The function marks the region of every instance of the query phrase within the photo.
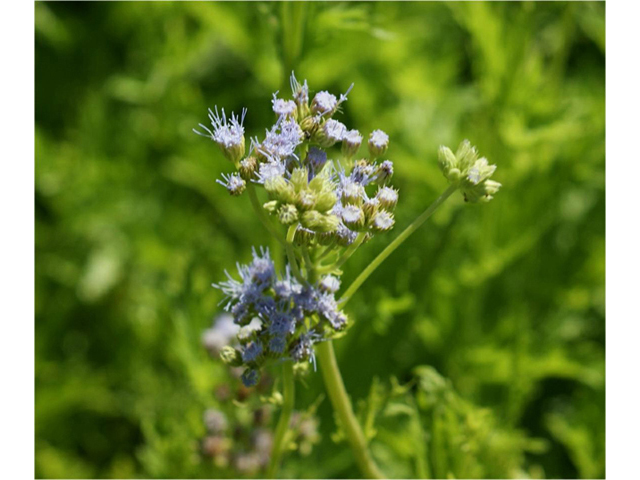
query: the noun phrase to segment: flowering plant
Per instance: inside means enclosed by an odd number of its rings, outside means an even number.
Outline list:
[[[239,280],[227,272],[227,280],[213,285],[225,294],[224,309],[231,314],[237,327],[237,346],[226,345],[221,350],[221,358],[226,364],[243,368],[242,381],[247,388],[256,385],[266,362],[281,362],[283,367],[283,399],[281,416],[274,437],[268,473],[275,477],[284,448],[286,434],[294,404],[295,385],[293,367],[319,363],[330,399],[353,450],[355,459],[365,477],[383,478],[369,451],[361,427],[355,417],[338,368],[331,341],[344,333],[351,323],[343,306],[371,273],[456,190],[460,190],[466,201],[473,203],[490,201],[501,185],[491,179],[496,167],[478,156],[476,149],[465,139],[455,153],[443,145],[438,152],[439,165],[449,185],[445,192],[376,257],[339,298],[341,268],[360,246],[377,234],[386,233],[394,227],[394,212],[400,193],[390,185],[393,174],[393,161],[384,158],[389,145],[389,136],[380,129],[368,135],[368,156],[358,156],[363,137],[358,130],[348,128],[335,118],[353,86],[338,97],[326,91],[320,91],[311,100],[306,79],[302,84],[291,74],[292,99],[282,99],[275,93],[271,102],[277,119],[262,139],[251,138],[247,153],[244,126],[246,109],[239,115],[209,110],[211,128],[201,124],[202,131],[194,131],[213,140],[236,169],[217,181],[235,197],[247,192],[257,216],[286,251],[287,263],[283,271],[278,271],[267,248],[254,249],[252,263],[237,266]],[[259,201],[257,189],[266,191],[267,202]]]

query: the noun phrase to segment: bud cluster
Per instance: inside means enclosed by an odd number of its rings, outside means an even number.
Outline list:
[[[253,251],[253,261],[247,265],[238,265],[239,281],[227,273],[228,280],[213,286],[223,291],[227,298],[225,310],[233,315],[233,320],[240,328],[237,334],[238,348],[227,346],[221,349],[220,355],[223,361],[232,366],[245,368],[240,380],[247,386],[254,386],[260,378],[260,370],[269,359],[290,359],[297,363],[314,360],[313,345],[327,339],[347,326],[347,316],[339,309],[334,295],[340,284],[338,279],[329,275],[321,278],[316,284],[303,285],[294,278],[287,267],[284,275],[278,276],[267,249],[261,249],[260,253]]]
[[[242,194],[250,182],[265,189],[270,199],[263,206],[278,222],[286,226],[297,225],[296,242],[308,245],[326,245],[349,246],[360,232],[367,232],[367,239],[375,233],[389,231],[394,225],[393,211],[398,199],[398,191],[387,185],[393,173],[393,163],[389,160],[378,160],[388,150],[389,136],[381,130],[372,131],[368,139],[369,157],[354,161],[364,137],[356,129],[349,129],[334,117],[354,85],[338,97],[327,91],[320,91],[310,98],[306,79],[301,85],[292,73],[291,79],[292,99],[279,98],[276,91],[271,102],[276,118],[274,125],[265,131],[265,138],[260,142],[257,137],[251,140],[249,155],[244,159],[244,130],[242,126],[246,111],[239,118],[233,114],[229,120],[216,109],[210,115],[213,131],[201,125],[237,168],[236,172],[223,175],[223,180],[217,180],[234,196]],[[328,149],[336,146],[341,147],[333,160],[328,159]]]
[[[438,157],[439,165],[444,175],[452,185],[456,185],[463,194],[465,201],[473,203],[490,201],[500,188],[501,184],[490,179],[496,169],[496,165],[490,165],[485,157],[479,158],[477,150],[468,140],[464,140],[459,146],[455,154],[447,147],[443,146],[439,148]]]

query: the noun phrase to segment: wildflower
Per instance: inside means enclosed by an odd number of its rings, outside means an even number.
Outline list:
[[[336,96],[326,91],[319,91],[314,97],[311,104],[311,113],[318,115],[324,115],[333,113],[337,107],[338,103]]]
[[[326,152],[316,147],[311,147],[308,152],[307,156],[306,161],[309,167],[309,181],[322,170],[327,160],[327,156]]]
[[[223,172],[222,176],[224,181],[217,179],[216,182],[225,187],[229,192],[233,196],[237,196],[243,193],[246,187],[246,182],[242,179],[240,175],[236,173],[230,174],[224,174]]]
[[[347,131],[343,136],[342,143],[342,153],[348,158],[352,158],[358,150],[362,142],[363,137],[356,129]]]
[[[468,140],[464,140],[458,148],[455,154],[448,147],[440,146],[438,153],[438,159],[439,165],[444,175],[452,185],[458,186],[466,201],[473,203],[490,201],[502,185],[490,179],[496,169],[496,165],[490,165],[485,157],[479,158],[477,150]]]
[[[294,116],[297,108],[296,103],[292,100],[286,100],[277,98],[277,92],[273,93],[272,105],[273,111],[279,116]]]
[[[209,352],[210,354],[214,356],[219,354],[223,347],[227,346],[237,334],[239,330],[239,326],[234,323],[233,315],[226,313],[220,315],[216,318],[212,327],[204,331],[202,335],[202,343]]]
[[[376,195],[376,199],[378,200],[380,206],[388,210],[393,210],[397,204],[398,198],[398,191],[390,187],[385,186],[379,189]]]
[[[389,160],[384,160],[378,167],[376,173],[376,182],[381,185],[383,185],[387,183],[393,175],[394,172],[393,167],[393,163]]]
[[[332,275],[326,275],[321,279],[319,287],[322,291],[333,293],[337,292],[340,287],[340,280]]]
[[[355,205],[348,205],[343,208],[341,215],[344,223],[347,227],[353,230],[357,230],[361,228],[364,224],[364,214],[361,208]]]
[[[393,226],[395,222],[392,214],[384,210],[379,210],[373,218],[372,227],[375,231],[381,232],[390,230]]]
[[[376,158],[383,155],[387,150],[389,143],[389,136],[383,131],[378,129],[373,131],[370,135],[368,141],[369,151],[372,157]]]
[[[194,129],[193,131],[198,134],[203,136],[207,136],[217,143],[227,158],[235,164],[244,156],[245,150],[245,143],[243,122],[246,114],[246,109],[243,108],[241,118],[232,113],[228,120],[223,109],[221,116],[218,111],[216,106],[214,112],[209,109],[209,118],[212,124],[213,131],[201,124],[199,124],[207,133],[205,134]]]
[[[347,131],[345,125],[338,121],[333,119],[329,119],[323,124],[321,129],[316,134],[315,139],[320,146],[324,148],[330,147],[337,143],[342,141]]]

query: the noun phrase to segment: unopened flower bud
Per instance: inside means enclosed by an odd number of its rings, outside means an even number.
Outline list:
[[[291,172],[290,182],[297,193],[306,188],[308,183],[308,174],[306,169],[297,167]]]
[[[385,210],[379,210],[373,218],[371,226],[374,231],[381,232],[389,231],[393,226],[395,222],[394,218],[392,214]]]
[[[336,277],[332,275],[325,275],[321,280],[319,284],[320,289],[326,292],[334,293],[338,291],[340,287],[340,280]]]
[[[375,174],[376,178],[375,182],[379,185],[384,185],[390,180],[393,175],[394,171],[393,166],[393,162],[389,160],[384,160],[378,167]]]
[[[357,206],[353,205],[346,205],[342,210],[341,214],[344,224],[351,229],[356,231],[362,228],[364,225],[365,216],[361,208]]]
[[[278,218],[281,223],[285,225],[290,225],[298,221],[298,212],[295,206],[291,204],[286,204],[281,206],[278,212]]]
[[[315,232],[303,227],[298,227],[295,234],[294,240],[296,245],[307,246],[311,244],[316,236]]]
[[[274,176],[266,180],[264,184],[265,189],[270,195],[283,202],[290,203],[294,203],[296,195],[292,185],[281,176]]]
[[[372,132],[369,137],[368,143],[370,155],[374,158],[382,156],[387,151],[389,143],[389,136],[383,131],[378,129]]]
[[[456,168],[457,164],[456,156],[448,147],[441,145],[438,150],[438,163],[441,170],[446,178],[452,168]]]
[[[271,201],[267,202],[262,207],[270,213],[274,213],[277,209],[280,201],[274,200]]]
[[[242,357],[240,352],[234,348],[230,346],[226,346],[222,348],[220,353],[220,357],[223,362],[224,363],[231,366],[238,366],[242,365]]]
[[[342,192],[342,199],[343,203],[347,204],[360,205],[362,204],[365,193],[364,187],[359,183],[349,180],[343,185]]]
[[[362,208],[363,212],[365,216],[365,222],[368,224],[372,219],[377,212],[379,208],[379,201],[375,196],[374,198],[368,199],[363,203]]]
[[[456,156],[457,162],[456,167],[460,169],[463,172],[473,165],[476,162],[478,154],[476,148],[472,146],[468,139],[464,139],[459,146],[455,156]]]
[[[336,196],[334,192],[330,190],[322,190],[316,197],[315,209],[323,213],[331,210],[334,206],[337,200]]]
[[[393,210],[397,204],[398,198],[398,191],[390,187],[383,187],[378,190],[376,197],[381,207],[388,210]]]
[[[297,204],[301,210],[310,210],[315,207],[316,201],[316,196],[314,192],[308,189],[305,189],[298,194],[298,200]]]
[[[326,148],[330,147],[343,140],[344,136],[346,133],[346,127],[340,122],[334,119],[330,119],[323,123],[321,128],[317,130],[314,139],[321,147]]]
[[[246,181],[250,181],[253,177],[254,173],[256,172],[257,166],[257,159],[253,155],[242,160],[239,165],[238,170],[242,178]]]
[[[315,210],[310,210],[302,214],[301,221],[303,226],[315,232],[330,232],[335,230],[340,222],[340,220],[335,215],[327,214],[323,214]]]
[[[347,131],[343,137],[342,144],[342,152],[346,158],[350,158],[354,156],[357,152],[362,142],[363,138],[358,131],[354,129],[354,130]]]

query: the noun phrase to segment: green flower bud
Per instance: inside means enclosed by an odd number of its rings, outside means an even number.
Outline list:
[[[298,221],[298,212],[295,206],[291,204],[286,204],[281,206],[278,212],[278,218],[281,223],[285,225],[290,225]]]
[[[455,168],[451,168],[446,175],[446,177],[450,182],[451,183],[455,183],[459,181],[462,175],[459,169]]]
[[[378,211],[379,207],[379,203],[378,199],[374,197],[374,198],[368,200],[363,203],[362,208],[363,212],[365,216],[365,221],[368,225]]]
[[[221,349],[220,357],[223,362],[228,365],[237,367],[243,364],[241,353],[237,350],[230,346],[226,346]]]
[[[448,147],[440,145],[438,152],[438,163],[441,170],[447,178],[450,170],[457,167],[457,160],[455,155]]]
[[[265,190],[273,197],[285,203],[294,203],[296,196],[293,186],[282,176],[275,176],[267,179],[264,184]]]
[[[279,203],[276,199],[271,201],[267,202],[262,207],[270,213],[274,213],[277,210]]]
[[[334,192],[329,190],[325,190],[320,192],[316,198],[315,209],[321,212],[326,212],[332,209],[337,201],[337,198]]]
[[[257,168],[257,160],[254,156],[250,156],[241,161],[238,168],[241,177],[246,181],[250,181],[254,174]]]
[[[476,162],[478,154],[476,148],[472,146],[469,140],[465,139],[460,144],[456,153],[457,164],[456,166],[463,172],[473,165]]]
[[[313,136],[317,131],[320,125],[320,121],[318,117],[312,116],[311,115],[303,118],[300,122],[300,126],[306,137],[309,138]]]
[[[298,200],[297,204],[301,210],[309,210],[313,209],[316,203],[316,196],[314,192],[308,189],[301,191],[298,195]]]
[[[308,183],[308,173],[306,169],[298,167],[293,170],[291,174],[290,181],[294,188],[296,192],[299,192],[306,188]]]
[[[295,234],[294,241],[295,244],[301,246],[307,246],[311,245],[316,237],[315,233],[305,228],[298,227]]]
[[[313,140],[323,148],[328,148],[342,141],[347,131],[345,125],[338,121],[333,119],[328,119],[322,125],[322,127],[317,130],[314,135]]]
[[[310,210],[302,214],[301,221],[303,226],[315,232],[331,232],[337,229],[340,221],[335,215],[329,215],[323,214],[315,210]]]

